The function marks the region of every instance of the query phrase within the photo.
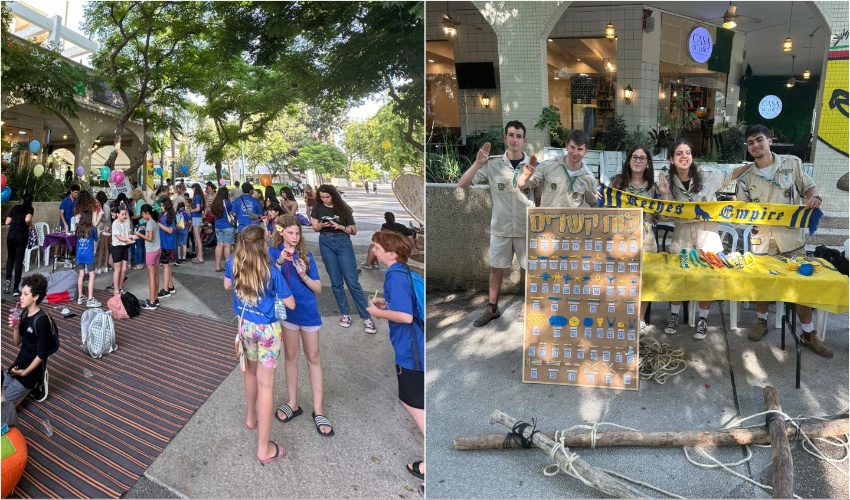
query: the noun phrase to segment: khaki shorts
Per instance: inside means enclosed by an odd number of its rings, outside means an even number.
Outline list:
[[[765,239],[759,239],[756,235],[756,240],[759,244],[753,244],[753,238],[752,235],[750,240],[751,246],[751,252],[755,255],[766,255],[770,256],[781,255],[787,257],[791,257],[796,256],[805,257],[805,248],[804,246],[788,252],[782,253],[780,252],[778,247],[774,238],[768,238],[768,241],[762,241]]]
[[[523,269],[527,269],[527,250],[526,246],[527,242],[525,237],[507,237],[490,235],[489,265],[494,268],[508,268],[512,267],[512,261],[515,254],[520,265]]]
[[[695,222],[697,223],[677,224],[671,236],[672,238],[666,249],[668,253],[678,254],[683,249],[688,251],[695,249],[717,253],[723,251],[723,247],[721,239],[718,233],[717,223],[711,222]]]

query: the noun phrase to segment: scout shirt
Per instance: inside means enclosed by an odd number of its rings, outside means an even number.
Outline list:
[[[541,207],[571,208],[586,207],[595,207],[597,203],[595,196],[597,185],[594,175],[582,162],[580,169],[574,172],[569,172],[566,166],[564,157],[543,161],[536,169],[529,181],[528,186],[535,188],[542,185]]]
[[[759,169],[754,163],[750,163],[748,168],[738,180],[736,193],[738,201],[800,205],[805,193],[816,184],[802,169],[801,161],[798,157],[791,155],[780,155],[774,153],[774,163],[764,169]],[[773,225],[756,225],[759,234],[751,236],[751,240],[758,239],[768,242],[771,237],[775,239],[779,251],[785,253],[797,250],[805,245],[805,228],[792,228]]]
[[[690,202],[713,202],[717,201],[716,192],[731,181],[732,172],[708,170],[699,167],[699,173],[702,180],[702,185],[700,191],[694,191],[694,183],[692,179],[687,190],[682,182],[673,171],[670,176],[670,196],[672,200]],[[696,220],[677,218],[669,218],[676,223],[700,223],[700,220]]]
[[[492,235],[504,237],[526,237],[527,219],[527,207],[534,207],[534,202],[521,190],[516,187],[516,178],[522,173],[524,166],[528,161],[528,157],[524,152],[522,159],[517,167],[513,168],[506,154],[490,156],[485,164],[475,172],[471,183],[476,184],[485,182],[489,184],[493,207],[490,231]]]

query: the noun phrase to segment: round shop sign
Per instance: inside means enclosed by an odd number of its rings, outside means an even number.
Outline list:
[[[710,34],[706,28],[702,27],[697,27],[690,33],[688,43],[688,51],[692,58],[698,63],[705,63],[711,56],[713,48],[713,42]]]
[[[776,95],[766,95],[760,102],[758,106],[759,115],[766,119],[772,119],[776,117],[781,113],[782,107],[782,102]]]

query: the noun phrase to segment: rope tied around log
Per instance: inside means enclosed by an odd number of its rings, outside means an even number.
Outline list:
[[[563,444],[565,437],[569,432],[577,430],[589,430],[590,432],[591,441],[590,448],[593,449],[596,447],[596,438],[599,427],[605,425],[631,431],[637,431],[639,430],[613,423],[601,422],[597,422],[592,425],[579,424],[560,431],[556,430],[555,433],[555,441],[561,442]]]
[[[684,359],[684,349],[672,349],[670,345],[666,343],[662,344],[658,340],[651,337],[645,337],[640,339],[639,344],[639,365],[638,369],[641,379],[646,380],[654,380],[660,384],[664,384],[670,376],[676,375],[686,370],[687,364]]]
[[[511,431],[507,434],[503,443],[503,448],[513,448],[514,443],[525,449],[529,449],[533,447],[533,438],[536,433],[542,432],[536,429],[536,419],[532,418],[531,424],[523,421],[519,421],[512,427]],[[531,428],[531,432],[528,438],[523,437],[524,432],[530,427]]]

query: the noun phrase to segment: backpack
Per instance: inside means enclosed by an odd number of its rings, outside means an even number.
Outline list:
[[[136,296],[129,292],[125,292],[120,295],[122,303],[127,314],[129,318],[133,318],[139,316],[141,312],[141,306],[139,301]]]
[[[176,226],[177,229],[185,229],[186,227],[185,220],[182,214],[183,213],[178,213],[176,219],[177,219]]]
[[[47,354],[51,355],[55,353],[59,350],[60,345],[60,341],[59,337],[58,328],[55,322],[52,317],[48,315],[45,311],[41,310],[40,314],[48,318],[54,342]],[[36,316],[36,320],[40,316]]]
[[[834,266],[837,271],[844,275],[848,275],[848,261],[845,255],[841,252],[835,249],[822,245],[816,247],[813,253],[814,257],[820,258],[828,262]]]
[[[115,320],[129,319],[130,317],[125,308],[120,293],[119,295],[115,295],[108,300],[107,303],[108,308],[112,315]]]
[[[84,311],[81,317],[82,347],[84,351],[95,358],[99,358],[104,355],[117,350],[114,327],[113,316],[111,311],[105,311],[99,308],[92,308]]]
[[[404,267],[410,281],[414,296],[413,307],[414,315],[413,313],[414,321],[424,327],[425,317],[425,296],[424,281],[421,275],[420,275],[405,265]]]

